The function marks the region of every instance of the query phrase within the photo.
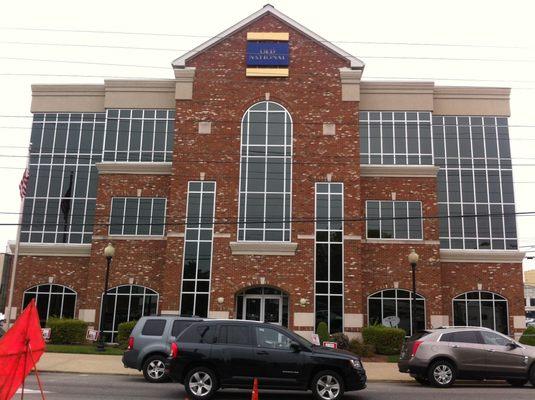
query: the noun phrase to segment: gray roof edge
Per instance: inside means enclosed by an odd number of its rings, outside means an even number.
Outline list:
[[[172,63],[173,68],[185,68],[187,60],[206,49],[212,46],[238,30],[244,27],[265,14],[270,13],[282,20],[299,31],[317,41],[322,45],[333,52],[349,60],[351,69],[363,69],[365,65],[363,61],[354,56],[323,38],[276,9],[272,5],[268,4],[262,8],[232,26],[224,31],[205,42],[179,57],[175,59]]]

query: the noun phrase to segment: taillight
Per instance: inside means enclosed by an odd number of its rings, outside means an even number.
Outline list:
[[[173,358],[177,358],[178,354],[178,347],[177,343],[173,342],[170,347],[170,357]]]
[[[424,341],[418,340],[414,342],[412,350],[411,357],[415,357],[417,351],[419,347],[423,342]]]
[[[128,340],[128,343],[127,350],[132,350],[134,346],[134,337],[130,336]]]

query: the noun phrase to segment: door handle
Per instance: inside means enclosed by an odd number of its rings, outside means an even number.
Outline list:
[[[262,351],[264,350],[260,351],[257,351],[257,354],[260,355],[266,355],[270,354],[266,351]]]
[[[495,352],[495,350],[493,349],[486,349],[487,352]]]
[[[457,345],[452,345],[452,348],[458,348],[461,346]]]

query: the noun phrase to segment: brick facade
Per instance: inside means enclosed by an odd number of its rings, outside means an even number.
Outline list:
[[[466,291],[482,289],[496,292],[507,298],[509,306],[510,333],[518,332],[512,317],[523,315],[523,293],[521,264],[441,262],[438,218],[423,220],[424,241],[367,241],[364,221],[366,200],[418,200],[422,202],[423,215],[434,216],[438,214],[436,177],[361,177],[359,158],[359,101],[342,101],[342,88],[339,69],[350,67],[347,60],[268,13],[188,61],[187,66],[195,68],[192,100],[176,100],[176,118],[171,175],[129,174],[100,174],[94,228],[90,257],[54,257],[20,256],[14,306],[21,305],[23,289],[52,280],[56,283],[71,287],[78,293],[77,308],[96,310],[97,324],[106,263],[102,250],[109,241],[118,249],[111,268],[110,287],[132,283],[149,287],[159,293],[159,312],[175,312],[179,311],[188,180],[203,180],[217,182],[214,236],[209,310],[212,315],[236,317],[236,292],[262,284],[278,288],[289,296],[289,327],[301,331],[313,331],[314,295],[314,223],[300,221],[314,218],[314,184],[329,180],[344,183],[344,311],[347,332],[358,332],[367,321],[367,297],[376,291],[396,287],[411,290],[411,277],[407,256],[412,247],[421,255],[417,272],[419,293],[426,298],[427,325],[432,326],[431,316],[447,316],[451,324],[451,299]],[[236,255],[232,253],[230,243],[237,241],[238,195],[240,168],[240,120],[251,104],[268,99],[280,103],[289,111],[293,120],[292,223],[291,242],[298,244],[294,256]],[[167,197],[166,236],[159,238],[108,237],[111,197]],[[244,51],[247,31],[262,32],[289,32],[292,59],[289,78],[246,78]],[[212,122],[210,134],[198,134],[198,124],[202,121]],[[335,123],[335,135],[323,135],[323,123]]]

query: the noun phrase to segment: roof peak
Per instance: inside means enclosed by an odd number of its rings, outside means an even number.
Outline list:
[[[351,69],[364,69],[364,62],[323,38],[276,9],[273,5],[267,3],[260,9],[232,26],[224,31],[176,59],[172,63],[173,68],[181,69],[186,67],[186,62],[193,57],[218,43],[235,32],[243,28],[268,13],[270,13],[284,22],[317,42],[334,53],[349,60]]]

